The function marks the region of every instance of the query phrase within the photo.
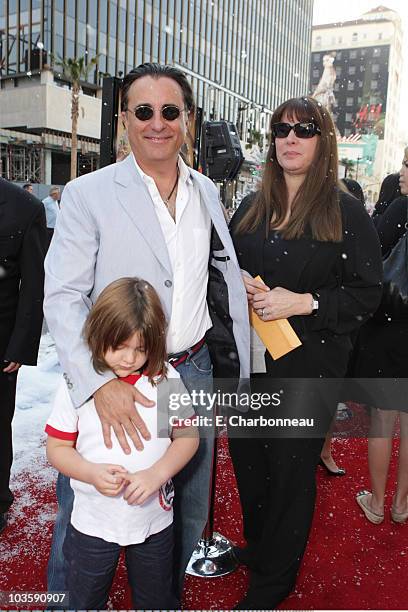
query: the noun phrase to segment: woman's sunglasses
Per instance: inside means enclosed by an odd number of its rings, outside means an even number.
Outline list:
[[[175,105],[169,104],[163,106],[160,110],[161,115],[163,119],[170,122],[178,119],[180,115],[184,109],[181,109]],[[149,105],[139,105],[133,110],[127,109],[135,115],[138,120],[143,121],[147,121],[153,118],[154,113],[154,109]]]
[[[317,134],[321,134],[320,128],[313,122],[300,122],[293,125],[288,123],[280,122],[281,123],[276,123],[271,126],[273,138],[284,138],[288,137],[293,128],[294,133],[298,138],[305,139],[311,138]]]

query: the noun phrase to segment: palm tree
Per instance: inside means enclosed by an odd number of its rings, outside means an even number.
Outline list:
[[[68,58],[64,59],[58,56],[54,63],[62,67],[63,74],[72,82],[71,93],[71,118],[72,122],[71,133],[71,159],[70,180],[76,178],[77,174],[77,157],[78,135],[79,101],[80,81],[85,80],[89,72],[97,63],[97,56],[92,58],[87,62],[87,57],[83,56],[78,58]]]
[[[347,158],[342,158],[340,161],[340,162],[345,168],[345,174],[344,178],[347,178],[347,175],[352,173],[350,172],[354,169],[355,163],[354,161]]]

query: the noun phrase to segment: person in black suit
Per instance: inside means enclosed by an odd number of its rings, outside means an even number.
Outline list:
[[[6,527],[7,512],[13,501],[13,495],[9,486],[10,472],[12,461],[12,447],[11,424],[14,413],[17,374],[21,364],[32,365],[36,364],[42,325],[43,286],[44,280],[43,264],[46,250],[47,239],[44,207],[41,202],[31,194],[0,177],[0,364],[0,532]]]
[[[405,147],[404,152],[404,156],[400,172],[394,173],[386,176],[381,185],[379,197],[374,209],[372,216],[376,225],[379,221],[378,217],[384,213],[392,202],[403,195],[407,195],[408,190],[403,183],[404,174],[406,174],[406,169],[408,162],[408,147]]]
[[[360,184],[356,180],[348,178],[341,179],[344,186],[346,187],[347,191],[357,199],[365,206],[365,199],[363,190]]]
[[[334,393],[326,394],[328,382],[320,379],[340,379],[345,376],[352,347],[350,336],[377,308],[381,295],[382,262],[379,240],[370,217],[356,199],[339,188],[337,146],[334,126],[329,113],[311,97],[301,97],[284,102],[272,115],[270,130],[272,136],[260,191],[245,197],[229,224],[246,287],[248,302],[253,314],[265,322],[287,318],[303,344],[274,361],[267,351],[265,357],[266,372],[252,377],[251,392],[282,389],[282,406],[261,408],[256,414],[264,417],[315,418],[319,428],[297,432],[295,428],[283,430],[279,438],[276,427],[262,427],[257,431],[242,425],[241,437],[234,437],[230,426],[230,451],[234,466],[242,508],[246,548],[235,551],[237,558],[251,569],[249,589],[238,609],[275,609],[292,590],[307,542],[314,510],[316,491],[315,475],[324,439],[335,412],[341,380],[334,380]],[[265,284],[255,279],[259,274]],[[253,419],[254,413],[250,410],[247,415]]]
[[[372,215],[373,219],[383,214],[391,203],[393,202],[393,200],[401,196],[401,193],[399,183],[399,172],[393,173],[385,177],[381,185],[380,192],[378,200],[375,205]]]

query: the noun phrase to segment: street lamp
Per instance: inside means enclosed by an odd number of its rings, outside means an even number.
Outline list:
[[[237,129],[240,139],[243,140],[243,119],[242,114],[247,110],[250,105],[249,103],[245,103],[241,105],[238,104],[238,110],[237,108],[238,113],[237,122]]]
[[[356,164],[356,181],[358,181],[359,164],[363,159],[362,157],[357,157]]]

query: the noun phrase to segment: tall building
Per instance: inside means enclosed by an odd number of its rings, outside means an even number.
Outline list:
[[[401,19],[397,13],[383,6],[378,6],[356,20],[313,26],[310,80],[310,92],[315,91],[323,72],[322,62],[326,55],[334,58],[333,66],[336,74],[333,90],[335,100],[333,114],[339,133],[343,140],[340,144],[340,155],[347,153],[352,156],[354,151],[358,170],[359,164],[361,176],[365,173],[372,176],[371,183],[375,180],[379,182],[385,175],[396,170],[400,166],[403,144],[400,140],[399,124],[401,119],[399,106],[400,100],[402,69],[402,36]],[[374,136],[378,137],[374,160],[363,156],[363,148],[373,151]]]
[[[309,61],[313,0],[0,0],[0,128],[7,128],[22,134],[20,146],[25,146],[29,133],[41,137],[42,148],[38,157],[42,165],[39,171],[42,182],[66,182],[60,161],[68,154],[70,142],[70,100],[69,83],[56,63],[56,58],[82,57],[98,57],[98,66],[89,73],[81,88],[79,131],[83,162],[78,165],[88,171],[95,163],[100,132],[101,84],[104,75],[119,76],[146,60],[172,64],[183,69],[191,80],[198,105],[203,109],[205,118],[226,119],[237,123],[244,139],[261,138],[265,134],[268,114],[284,99],[307,92],[309,81]],[[0,174],[10,174],[10,162],[0,138]],[[37,179],[17,164],[12,172],[25,174],[22,180]]]

